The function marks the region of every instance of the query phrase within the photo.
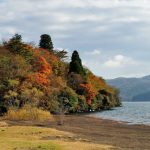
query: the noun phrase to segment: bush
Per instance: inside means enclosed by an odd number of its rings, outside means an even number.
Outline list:
[[[88,104],[86,103],[86,99],[84,95],[79,95],[78,99],[78,103],[77,112],[81,112],[88,111]]]
[[[15,109],[13,108],[8,110],[7,114],[6,114],[5,118],[11,120],[24,120],[29,121],[27,120],[36,121],[44,121],[51,120],[52,118],[51,114],[49,113],[51,112],[46,111],[33,107],[32,107],[28,105],[24,106],[23,108],[19,109]]]
[[[58,97],[60,106],[58,107],[62,108],[63,106],[64,111],[68,112],[66,111],[72,112],[76,111],[78,103],[78,97],[74,90],[70,89],[72,88],[66,87],[65,88],[61,90],[61,93]]]

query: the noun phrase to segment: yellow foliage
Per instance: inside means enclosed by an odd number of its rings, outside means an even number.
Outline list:
[[[89,82],[92,86],[94,90],[98,92],[99,90],[103,90],[104,89],[109,92],[112,93],[114,93],[114,88],[113,88],[106,83],[105,80],[100,77],[95,76],[95,75],[90,72],[88,74],[88,84]]]
[[[22,108],[17,110],[13,109],[8,110],[8,112],[5,117],[6,119],[13,120],[28,120],[43,121],[47,121],[52,119],[52,114],[51,116],[50,112],[46,111],[36,108],[34,108],[28,105],[27,105]]]
[[[10,90],[9,90],[7,94],[4,95],[4,99],[8,100],[8,99],[16,97],[18,94],[17,92]]]

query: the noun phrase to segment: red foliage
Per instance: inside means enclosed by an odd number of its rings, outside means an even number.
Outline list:
[[[96,95],[96,93],[93,89],[91,85],[91,84],[86,83],[84,84],[80,84],[80,85],[86,92],[86,101],[88,105],[89,103],[89,106],[92,102],[92,101]]]

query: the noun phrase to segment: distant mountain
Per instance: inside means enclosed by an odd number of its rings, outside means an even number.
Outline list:
[[[133,97],[132,100],[135,101],[150,101],[150,91],[146,92],[142,94],[139,94]]]
[[[123,101],[150,101],[150,75],[146,76],[145,76],[141,78],[121,78],[111,79],[107,80],[107,83],[112,86],[117,87],[119,90],[120,88],[120,94]]]

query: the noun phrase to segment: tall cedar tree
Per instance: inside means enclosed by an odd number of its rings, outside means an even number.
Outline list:
[[[77,51],[75,50],[72,55],[72,56],[69,68],[69,73],[73,72],[81,75],[84,76],[86,75],[83,67],[82,64],[81,60]]]
[[[51,36],[47,34],[44,34],[39,37],[41,38],[39,44],[40,48],[47,49],[50,51],[54,50],[53,49],[53,44],[51,38]]]

